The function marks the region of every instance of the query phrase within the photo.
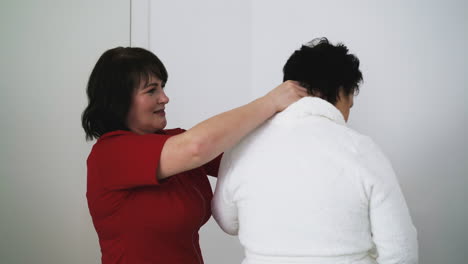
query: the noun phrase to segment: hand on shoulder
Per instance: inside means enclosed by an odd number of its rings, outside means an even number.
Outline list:
[[[291,104],[308,95],[307,89],[299,85],[299,82],[289,80],[284,82],[272,90],[264,96],[264,100],[265,99],[273,105],[277,112],[281,112]]]

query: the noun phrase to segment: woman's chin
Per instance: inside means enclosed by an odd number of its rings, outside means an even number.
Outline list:
[[[166,128],[167,122],[165,119],[164,121],[160,123],[157,127],[156,131],[160,131]]]

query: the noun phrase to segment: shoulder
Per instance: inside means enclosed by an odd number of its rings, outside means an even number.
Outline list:
[[[173,129],[163,130],[158,133],[141,135],[135,133],[130,131],[121,130],[109,132],[101,136],[93,146],[90,156],[99,154],[112,155],[123,155],[126,153],[138,152],[145,153],[145,150],[152,150],[162,149],[163,146],[166,140],[170,137],[184,132],[185,130],[178,128]]]
[[[375,167],[386,167],[391,168],[390,162],[384,153],[381,148],[371,137],[367,135],[361,134],[351,129],[350,128],[347,132],[350,137],[352,138],[354,151],[360,161],[370,166]]]
[[[223,159],[239,157],[245,155],[242,153],[250,153],[260,145],[270,141],[271,137],[274,137],[276,141],[278,139],[274,136],[276,131],[274,126],[272,127],[270,122],[268,121],[251,132],[242,139],[237,144],[227,151],[223,157]]]
[[[168,129],[164,130],[164,133],[168,135],[177,135],[182,133],[186,131],[185,129],[179,128],[174,128],[172,129]]]
[[[363,168],[367,171],[379,172],[383,169],[390,171],[392,170],[390,162],[378,144],[369,136],[356,131],[346,126],[341,126],[339,129],[335,130],[340,135],[333,135],[334,141],[340,146],[339,150],[343,150],[345,148],[349,154],[349,157],[352,157],[351,161],[355,163],[358,167]],[[327,131],[332,135],[333,131]]]
[[[179,134],[180,134],[186,131],[180,128],[176,128],[170,129],[160,131],[156,133],[141,135],[135,133],[131,131],[120,130],[116,131],[109,132],[101,136],[97,141],[95,145],[100,145],[124,143],[138,141],[155,140],[162,139]]]
[[[393,180],[396,178],[391,162],[382,150],[381,147],[369,136],[361,135],[356,138],[356,148],[358,161],[362,164],[365,171],[365,175],[367,175],[374,179],[378,179],[378,182],[382,183],[384,182],[391,183],[392,186],[397,182]]]
[[[355,136],[355,141],[356,147],[358,154],[365,155],[373,155],[384,156],[383,152],[379,146],[371,137],[366,135],[359,134]]]
[[[356,154],[366,154],[372,152],[377,152],[375,151],[381,152],[378,146],[373,139],[369,136],[361,133],[347,126],[341,126],[343,125],[334,124],[337,126],[337,130],[342,136],[345,140],[351,144],[353,149]]]

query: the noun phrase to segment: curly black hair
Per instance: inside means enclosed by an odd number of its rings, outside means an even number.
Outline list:
[[[287,61],[283,69],[284,76],[283,81],[290,80],[298,81],[303,86],[308,89],[310,95],[319,97],[335,105],[339,97],[340,88],[347,95],[354,93],[356,95],[359,91],[359,85],[363,79],[362,74],[358,67],[360,63],[358,58],[352,54],[348,54],[348,48],[344,45],[340,43],[335,46],[329,43],[328,38],[318,38],[313,40],[294,52]]]

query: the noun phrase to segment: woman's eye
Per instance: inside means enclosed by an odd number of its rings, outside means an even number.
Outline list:
[[[148,93],[153,94],[156,90],[154,87],[152,90],[151,88],[148,92]]]

